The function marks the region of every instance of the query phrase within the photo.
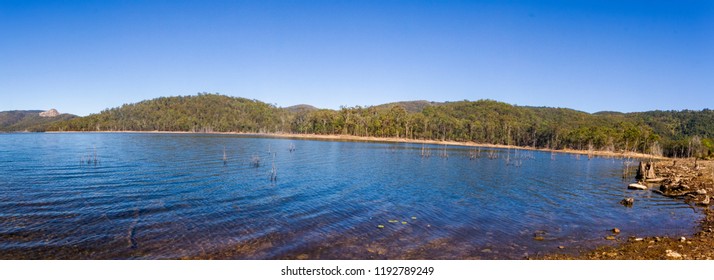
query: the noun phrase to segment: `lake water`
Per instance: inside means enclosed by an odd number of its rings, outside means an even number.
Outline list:
[[[473,148],[431,145],[431,157],[421,157],[422,144],[371,143],[262,138],[232,135],[175,134],[47,133],[43,134],[0,134],[0,258],[85,259],[239,258],[244,259],[308,258],[313,259],[495,259],[517,259],[549,253],[571,253],[617,242],[604,239],[614,227],[620,228],[619,241],[631,236],[672,235],[692,235],[702,214],[683,202],[662,197],[647,191],[626,190],[627,180],[622,180],[622,162],[618,159],[576,157],[572,155],[535,152],[496,151],[500,158],[488,160],[485,148],[480,159],[468,159]],[[635,197],[635,206],[629,209],[617,203],[625,197]],[[520,164],[506,165],[505,157],[520,158]],[[251,163],[253,155],[262,158],[259,168]],[[277,170],[277,181],[270,181],[273,164]],[[449,158],[439,157],[445,148]]]

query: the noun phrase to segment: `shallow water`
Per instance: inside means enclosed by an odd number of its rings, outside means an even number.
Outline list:
[[[692,234],[702,214],[686,204],[645,191],[627,190],[621,160],[556,154],[553,161],[550,153],[496,150],[499,159],[490,160],[482,147],[481,158],[470,160],[468,155],[474,148],[430,145],[432,157],[421,157],[422,144],[371,143],[259,138],[231,135],[172,134],[48,133],[44,134],[0,134],[0,257],[5,258],[79,259],[151,259],[193,257],[265,259],[286,258],[357,259],[388,258],[451,259],[474,258],[518,259],[545,253],[576,251],[614,242],[603,239],[615,226],[623,231],[617,237],[661,235],[679,236]],[[628,195],[636,198],[634,207],[626,208],[617,203]],[[269,180],[273,163],[277,170],[277,182]],[[251,165],[253,155],[261,157],[261,167]],[[506,156],[521,166],[506,165]],[[439,157],[445,148],[449,158]],[[534,240],[534,236],[543,236],[543,241]],[[291,143],[297,150],[289,152]],[[224,146],[227,160],[223,161]]]

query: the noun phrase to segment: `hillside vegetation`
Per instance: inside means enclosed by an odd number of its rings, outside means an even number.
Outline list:
[[[515,106],[491,100],[465,101],[438,103],[420,101],[414,102],[402,102],[366,107],[343,107],[339,110],[318,109],[306,106],[283,108],[259,101],[206,93],[193,96],[163,97],[110,109],[85,117],[52,124],[46,129],[58,131],[121,131],[125,130],[148,131],[239,132],[271,132],[317,134],[343,134],[359,136],[394,137],[412,139],[446,140],[524,146],[539,148],[622,151],[631,151],[671,156],[710,156],[714,151],[714,114],[711,110],[695,111],[659,111],[636,113],[601,112],[593,114],[561,108]],[[405,108],[405,104],[413,105]]]
[[[18,111],[6,111],[0,112],[0,131],[10,132],[13,131],[44,131],[51,124],[59,121],[63,121],[75,118],[76,116],[68,114],[64,114],[54,117],[42,117],[38,114],[44,111],[38,110],[26,110],[22,111],[16,110]]]

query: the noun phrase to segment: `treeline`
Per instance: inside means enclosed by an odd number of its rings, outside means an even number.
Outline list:
[[[163,97],[106,110],[100,113],[51,125],[47,130],[84,131],[154,131],[237,132],[272,132],[314,134],[342,134],[360,136],[393,137],[412,139],[447,140],[558,149],[630,151],[670,156],[707,156],[714,152],[712,141],[714,129],[714,114],[711,110],[695,111],[660,111],[625,114],[615,112],[590,114],[569,109],[515,106],[491,100],[449,102],[443,103],[403,102],[367,107],[343,107],[339,110],[315,109],[310,106],[283,108],[255,100],[203,93],[196,96]]]

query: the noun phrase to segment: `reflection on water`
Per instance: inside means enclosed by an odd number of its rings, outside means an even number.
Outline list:
[[[621,178],[622,162],[616,159],[576,157],[559,153],[552,161],[550,153],[497,150],[498,159],[489,159],[486,148],[478,157],[473,148],[429,146],[431,157],[423,157],[423,145],[316,141],[191,134],[91,134],[0,134],[0,255],[4,258],[80,259],[234,258],[249,259],[297,258],[344,259],[449,259],[480,258],[515,259],[551,252],[572,252],[614,242],[603,239],[613,227],[621,228],[620,240],[632,235],[691,235],[701,214],[682,202],[660,197],[650,192],[627,190]],[[625,196],[635,197],[635,206],[627,209],[617,203]],[[277,181],[270,180],[275,165]],[[260,157],[260,165],[256,168],[253,158]],[[438,156],[446,150],[449,158]],[[506,158],[517,163],[507,165]]]

